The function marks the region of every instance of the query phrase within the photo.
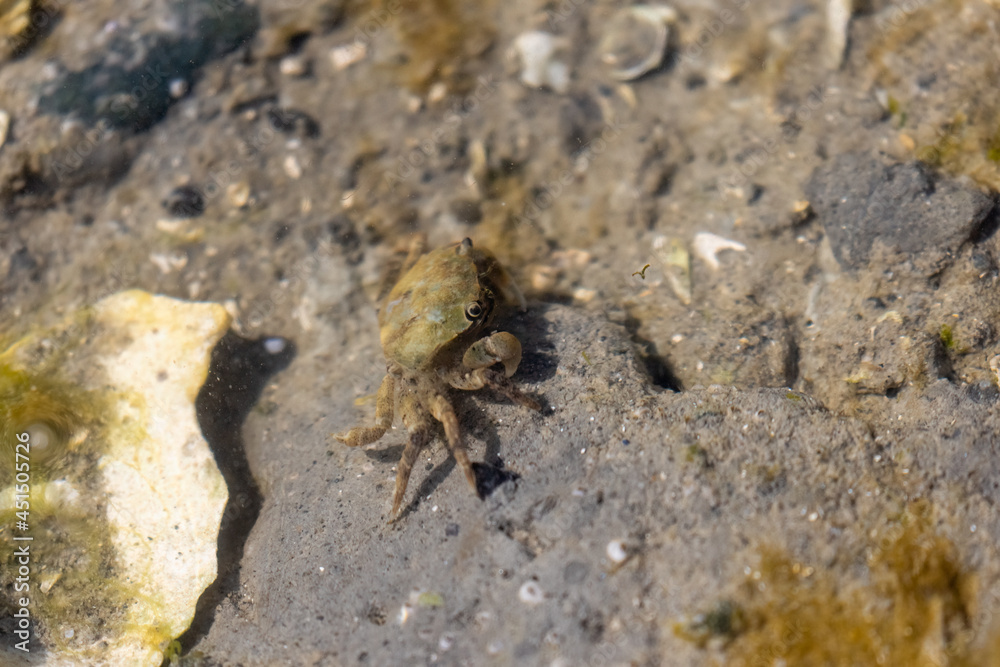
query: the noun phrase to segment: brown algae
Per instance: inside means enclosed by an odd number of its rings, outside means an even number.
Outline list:
[[[955,544],[932,530],[929,505],[919,500],[911,505],[900,519],[873,533],[865,552],[870,577],[866,583],[846,585],[829,574],[795,560],[785,550],[764,545],[760,550],[760,564],[738,588],[737,594],[714,605],[711,609],[674,625],[674,634],[703,648],[713,646],[723,652],[725,665],[787,664],[792,665],[858,665],[965,666],[1000,665],[1000,628],[986,628],[990,634],[976,642],[976,576],[963,568]]]

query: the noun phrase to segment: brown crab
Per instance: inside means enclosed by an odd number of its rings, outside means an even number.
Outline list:
[[[381,302],[378,317],[381,342],[387,363],[387,373],[377,393],[375,426],[355,428],[334,437],[352,447],[377,442],[391,426],[397,405],[410,437],[398,465],[390,522],[397,517],[414,463],[422,447],[432,439],[432,417],[443,425],[448,447],[478,497],[476,477],[464,447],[456,414],[448,397],[449,388],[474,390],[489,386],[522,405],[538,410],[540,404],[520,391],[509,379],[518,367],[522,350],[519,340],[507,331],[483,335],[495,315],[496,307],[505,302],[525,307],[524,298],[513,281],[490,251],[474,247],[470,239],[423,254],[423,238],[416,239],[398,273],[401,277]]]

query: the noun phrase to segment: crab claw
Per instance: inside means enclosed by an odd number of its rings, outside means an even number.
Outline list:
[[[468,348],[463,357],[463,364],[466,368],[475,369],[488,367],[499,362],[503,363],[506,378],[512,376],[518,367],[522,354],[521,345],[517,338],[508,332],[498,332],[477,341]]]

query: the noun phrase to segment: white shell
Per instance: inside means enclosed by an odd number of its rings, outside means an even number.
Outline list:
[[[520,77],[523,84],[533,88],[547,87],[558,93],[566,93],[569,87],[569,69],[566,64],[556,59],[555,56],[560,46],[559,40],[552,34],[541,31],[529,31],[518,36],[514,43],[514,50],[520,58],[522,68]]]
[[[620,539],[616,539],[610,541],[607,545],[606,550],[606,554],[611,561],[616,564],[622,564],[628,557],[628,553],[625,547],[625,541]]]
[[[700,232],[694,236],[693,247],[694,254],[707,263],[712,270],[717,270],[720,265],[717,255],[724,250],[733,250],[741,252],[745,251],[746,247],[744,244],[724,238],[714,234],[706,232]]]
[[[598,47],[601,60],[608,66],[611,76],[617,80],[626,81],[636,79],[660,66],[665,53],[669,34],[668,25],[676,20],[676,12],[666,5],[636,5],[617,11],[608,23]]]
[[[533,606],[537,605],[544,601],[544,594],[540,586],[535,581],[527,581],[519,588],[519,599],[526,604]]]

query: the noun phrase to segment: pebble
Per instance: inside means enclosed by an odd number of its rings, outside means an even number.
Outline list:
[[[547,292],[551,290],[556,286],[559,274],[556,268],[550,266],[536,265],[529,270],[530,279],[530,284],[533,290],[537,292]]]
[[[304,56],[298,55],[284,57],[280,62],[279,69],[282,75],[298,78],[306,76],[309,72],[309,62]]]
[[[204,196],[200,189],[190,185],[182,185],[173,189],[161,203],[162,207],[174,218],[191,218],[200,216],[205,210],[205,201]]]
[[[275,355],[283,353],[288,346],[288,340],[281,337],[269,337],[263,341],[263,347],[268,354]]]
[[[170,273],[175,270],[179,271],[185,267],[188,261],[187,255],[179,253],[154,253],[149,256],[150,261],[165,275]]]
[[[4,145],[8,136],[11,120],[10,113],[4,110],[0,110],[0,148]]]
[[[245,181],[229,184],[226,190],[227,198],[232,206],[236,208],[243,208],[249,202],[251,191],[249,184]]]
[[[303,171],[301,165],[295,156],[290,155],[285,158],[283,165],[285,173],[294,180],[301,178]]]
[[[367,48],[365,44],[361,43],[353,43],[332,48],[329,54],[331,62],[335,70],[340,71],[361,60],[367,55]]]
[[[185,96],[189,90],[189,84],[187,80],[182,78],[175,78],[170,81],[169,86],[169,94],[174,99],[179,99]]]
[[[544,594],[537,582],[531,581],[527,581],[519,588],[519,599],[524,603],[533,606],[537,605],[544,601]]]
[[[606,547],[606,555],[614,564],[621,564],[628,558],[629,554],[625,547],[625,541],[621,539],[616,539],[609,542]]]
[[[155,225],[156,229],[169,235],[180,241],[190,243],[200,241],[204,235],[204,227],[200,226],[193,226],[185,220],[181,219],[161,219],[156,220]]]

